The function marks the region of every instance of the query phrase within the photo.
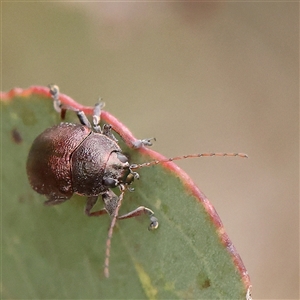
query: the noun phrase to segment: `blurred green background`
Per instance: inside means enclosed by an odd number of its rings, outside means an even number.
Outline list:
[[[299,82],[299,3],[252,2],[170,3],[149,2],[145,3],[124,2],[92,3],[59,2],[51,3],[2,2],[2,91],[7,91],[14,87],[26,88],[32,85],[58,84],[62,92],[87,105],[93,105],[99,96],[104,98],[106,109],[118,118],[139,138],[155,136],[158,140],[152,148],[166,156],[199,152],[247,152],[250,160],[223,158],[205,158],[197,160],[182,161],[178,163],[192,178],[215,206],[229,235],[241,256],[252,278],[254,299],[297,299],[299,295]]]

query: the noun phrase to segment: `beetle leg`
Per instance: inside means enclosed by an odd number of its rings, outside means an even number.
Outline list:
[[[89,121],[84,112],[79,110],[79,111],[76,112],[78,118],[81,124],[88,127],[88,128],[92,128],[92,127]]]
[[[101,116],[101,111],[102,109],[105,105],[105,103],[101,101],[101,98],[100,98],[98,103],[95,104],[93,114],[93,127],[95,131],[101,133],[101,128],[99,124],[100,124]]]
[[[81,124],[86,126],[90,128],[92,128],[92,127],[88,119],[83,111],[77,110],[71,107],[66,106],[68,107],[63,106],[63,105],[59,99],[59,89],[57,85],[49,85],[51,96],[52,94],[54,108],[57,112],[61,114],[62,119],[63,119],[67,109],[74,110],[76,111],[78,118]],[[97,132],[96,128],[99,127],[97,122],[100,121],[101,108],[105,105],[100,103],[95,105],[93,123],[95,129]]]
[[[96,203],[98,198],[98,196],[91,196],[87,198],[87,202],[85,208],[85,213],[89,216],[99,216],[104,214],[108,214],[112,217],[118,205],[119,199],[119,198],[115,193],[110,190],[108,190],[102,194],[102,197],[104,204],[105,207],[99,211],[91,212],[92,209]]]
[[[98,199],[98,196],[91,196],[87,198],[87,202],[85,208],[85,214],[89,216],[99,216],[107,213],[106,209],[104,208],[98,211],[92,212],[91,211],[94,206],[96,203]]]
[[[151,146],[154,144],[150,141],[156,141],[156,138],[149,138],[132,141],[121,134],[123,133],[119,131],[107,124],[105,124],[103,129],[103,135],[104,134],[111,138],[117,142],[118,140],[114,137],[112,133],[108,132],[110,131],[112,130],[116,132],[122,139],[126,144],[131,146],[132,148],[137,149],[141,148],[143,146]],[[105,126],[110,126],[110,128],[106,129]],[[105,132],[107,132],[108,133],[104,133]]]
[[[56,85],[49,85],[50,91],[50,93],[53,99],[53,105],[55,110],[61,115],[61,119],[65,119],[66,112],[67,108],[63,106],[63,105],[59,99],[59,87]]]
[[[109,190],[102,194],[102,196],[105,206],[105,210],[109,215],[113,217],[114,216],[118,219],[123,220],[121,219],[126,219],[138,216],[145,214],[149,216],[150,220],[150,224],[148,228],[149,230],[156,229],[158,226],[158,219],[154,216],[154,212],[148,208],[143,206],[141,206],[130,212],[121,216],[115,215],[116,208],[118,207],[121,197],[122,196],[118,197],[113,191]],[[90,200],[90,205],[94,205],[95,204],[97,199],[96,200],[94,199],[95,200]],[[104,213],[104,212],[97,214],[100,215]],[[88,198],[92,198],[94,197],[90,197]],[[123,190],[122,195],[124,192]]]
[[[148,228],[150,230],[152,230],[158,228],[159,222],[158,224],[158,219],[154,216],[154,212],[148,208],[143,206],[141,206],[128,213],[121,216],[118,216],[117,219],[125,219],[135,217],[144,214],[148,215],[150,218],[150,222],[151,222]]]

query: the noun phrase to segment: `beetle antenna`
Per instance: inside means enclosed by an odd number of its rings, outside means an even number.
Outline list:
[[[109,267],[110,257],[111,241],[114,227],[115,227],[116,222],[123,198],[123,196],[125,192],[125,187],[124,185],[120,185],[121,193],[119,197],[118,204],[112,216],[112,218],[106,242],[105,264],[104,269],[104,274],[107,279],[109,276]]]
[[[140,164],[132,164],[130,167],[131,170],[136,169],[142,168],[143,167],[147,167],[163,163],[170,162],[183,159],[190,158],[206,157],[219,156],[224,157],[226,156],[231,157],[235,157],[248,158],[248,155],[243,153],[202,153],[198,154],[192,154],[180,156],[177,156],[172,158],[168,158],[160,160],[155,160],[148,162]]]

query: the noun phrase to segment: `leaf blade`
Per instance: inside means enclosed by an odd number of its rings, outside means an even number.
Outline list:
[[[84,198],[76,196],[62,205],[49,208],[42,205],[43,197],[33,192],[27,181],[25,169],[26,157],[33,139],[46,128],[59,122],[59,116],[54,112],[48,88],[43,87],[32,87],[26,90],[16,89],[8,93],[1,93],[3,114],[6,118],[2,123],[3,145],[10,150],[3,151],[3,227],[4,257],[8,259],[3,264],[3,290],[4,298],[46,298],[120,298],[124,297],[157,299],[174,298],[207,298],[214,299],[235,298],[244,299],[251,284],[248,274],[240,258],[225,231],[218,215],[203,193],[196,187],[188,176],[173,163],[165,163],[161,166],[140,169],[141,180],[134,184],[136,192],[127,194],[121,211],[127,212],[141,205],[145,205],[154,210],[160,222],[159,230],[150,233],[146,231],[148,219],[140,218],[118,222],[112,241],[111,266],[111,276],[107,281],[103,278],[102,269],[106,235],[109,222],[107,218],[87,218],[82,212],[85,202]],[[130,154],[132,162],[137,163],[155,159],[163,159],[161,155],[145,147],[134,151],[133,146],[136,140],[127,128],[107,112],[102,112],[102,120],[112,125],[122,136],[127,143],[120,143],[125,152]],[[60,100],[91,114],[92,108],[84,107],[62,94]],[[70,112],[68,116],[70,121],[77,122],[76,118]],[[22,143],[16,143],[16,132],[20,135]],[[19,295],[13,284],[17,283],[21,287]]]

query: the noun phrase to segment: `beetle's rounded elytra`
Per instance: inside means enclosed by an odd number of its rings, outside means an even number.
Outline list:
[[[94,110],[92,126],[83,112],[75,110],[81,124],[62,123],[47,129],[35,139],[30,149],[27,161],[27,175],[32,188],[38,193],[46,196],[45,205],[54,205],[62,203],[71,198],[74,193],[88,197],[84,212],[89,216],[99,216],[108,213],[111,217],[111,222],[106,243],[106,252],[104,272],[107,278],[109,274],[109,262],[112,233],[117,219],[126,219],[145,214],[149,216],[150,220],[149,229],[157,229],[158,221],[151,209],[141,206],[126,214],[119,216],[119,210],[126,190],[133,190],[128,186],[140,176],[134,170],[143,167],[186,158],[208,156],[231,156],[248,157],[241,153],[205,153],[192,155],[180,156],[159,161],[153,161],[141,164],[130,164],[114,136],[110,125],[105,124],[102,129],[99,125],[103,103],[96,103]],[[54,103],[55,110],[63,115],[67,109],[74,110],[70,107],[66,107],[59,101],[59,88],[55,85],[51,85],[50,90]],[[95,212],[91,211],[101,195],[105,208]],[[151,145],[150,139],[140,141],[138,145]],[[119,197],[110,189],[117,187],[121,190]]]

